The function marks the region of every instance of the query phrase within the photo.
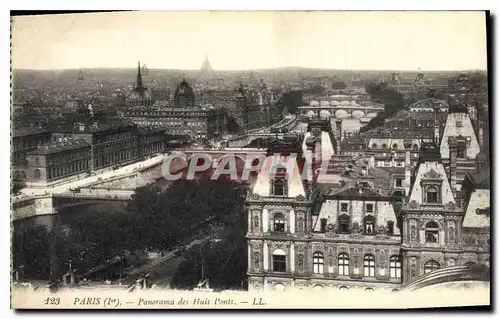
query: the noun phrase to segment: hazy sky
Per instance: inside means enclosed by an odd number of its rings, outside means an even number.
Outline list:
[[[208,54],[212,67],[217,70],[230,69],[250,69],[292,66],[339,69],[396,70],[445,70],[486,69],[486,30],[484,12],[261,12],[142,12],[56,15],[14,18],[12,40],[12,68],[37,69],[53,69],[107,67],[134,67],[139,59],[152,68],[179,69],[199,69],[203,61],[204,54]]]

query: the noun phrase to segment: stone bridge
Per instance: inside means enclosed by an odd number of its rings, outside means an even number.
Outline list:
[[[331,117],[339,118],[339,119],[347,117],[361,118],[367,116],[375,117],[378,112],[384,111],[384,106],[372,105],[318,105],[314,106],[303,106],[298,108],[301,115],[311,118],[316,117],[330,118]]]
[[[69,207],[99,204],[105,202],[117,201],[120,202],[128,202],[134,193],[134,191],[119,191],[113,190],[107,191],[81,190],[81,193],[70,192],[57,194],[40,195],[32,197],[27,197],[12,204],[11,211],[11,220],[12,222],[23,219],[38,216],[53,215],[57,214],[62,210]]]
[[[447,285],[452,286],[456,284],[460,284],[461,282],[468,283],[475,282],[490,283],[490,268],[484,265],[472,265],[470,266],[457,266],[444,268],[433,271],[420,277],[411,283],[403,287],[402,291],[413,291],[429,287],[440,285],[440,286]]]

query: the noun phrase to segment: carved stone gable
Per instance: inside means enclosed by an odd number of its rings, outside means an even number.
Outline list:
[[[442,179],[440,174],[436,171],[433,169],[432,169],[427,172],[423,174],[423,178],[426,179]]]

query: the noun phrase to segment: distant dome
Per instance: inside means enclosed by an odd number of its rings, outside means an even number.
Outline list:
[[[193,89],[185,79],[182,80],[182,81],[177,87],[174,94],[177,95],[183,95],[188,96],[193,95],[194,97],[194,91]]]
[[[319,114],[320,118],[325,119],[329,119],[331,117],[331,113],[329,111],[325,110],[321,110]]]
[[[312,106],[316,106],[319,105],[319,102],[314,100],[310,102],[311,107]]]

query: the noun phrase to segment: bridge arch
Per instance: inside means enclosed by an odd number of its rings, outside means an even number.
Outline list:
[[[344,118],[349,116],[349,114],[346,110],[342,109],[335,111],[335,117],[338,118]]]
[[[355,110],[352,112],[352,116],[355,118],[360,118],[364,116],[366,114],[361,110]]]
[[[428,273],[421,276],[411,283],[405,286],[401,291],[414,291],[429,287],[432,287],[440,285],[451,285],[455,283],[468,282],[484,283],[488,284],[490,280],[490,268],[485,265],[473,265],[469,266],[457,266],[442,268]]]

